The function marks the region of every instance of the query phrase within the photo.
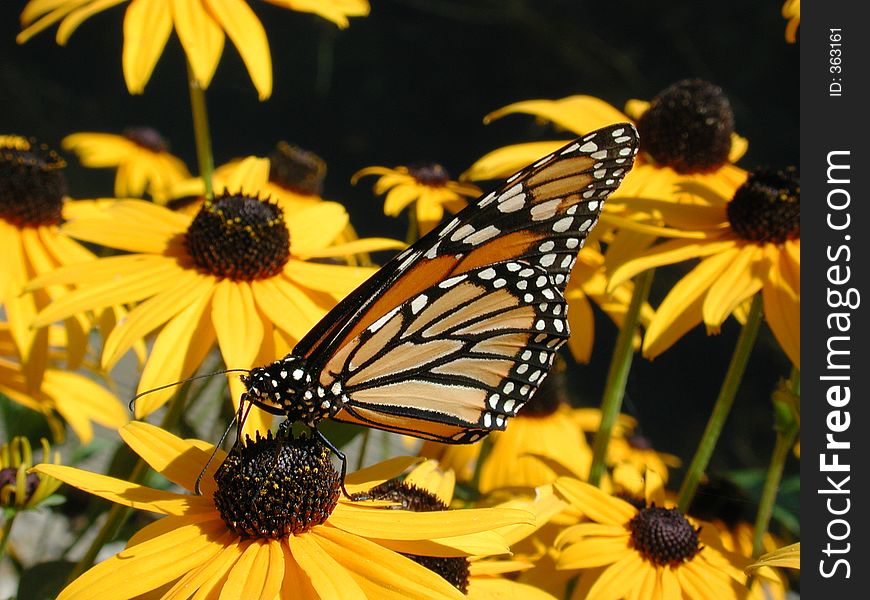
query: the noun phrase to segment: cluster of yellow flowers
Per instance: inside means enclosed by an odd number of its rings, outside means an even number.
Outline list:
[[[9,440],[0,453],[1,561],[14,550],[13,525],[17,513],[57,502],[61,481],[124,507],[160,516],[126,538],[126,548],[93,566],[95,555],[125,519],[121,509],[110,510],[96,543],[74,567],[58,598],[477,598],[697,600],[784,598],[789,581],[776,567],[795,567],[800,546],[776,550],[782,543],[767,532],[769,513],[754,524],[703,506],[696,495],[718,432],[692,462],[678,496],[665,488],[680,458],[655,450],[620,405],[632,354],[655,359],[701,323],[713,334],[733,315],[743,328],[721,402],[730,403],[763,318],[793,368],[791,383],[800,379],[800,189],[794,168],[745,170],[737,166],[749,143],[736,133],[730,103],[721,88],[696,78],[676,82],[648,101],[628,99],[623,111],[591,95],[517,102],[487,115],[486,122],[523,113],[576,136],[613,123],[634,122],[642,140],[637,164],[605,206],[600,223],[579,255],[567,292],[571,360],[585,364],[593,355],[595,304],[621,331],[601,409],[574,407],[565,362],[560,359],[532,401],[501,431],[468,446],[402,440],[415,456],[383,459],[340,478],[319,435],[299,433],[264,410],[238,405],[246,388],[235,373],[227,373],[230,402],[208,385],[174,386],[221,367],[247,371],[287,354],[327,312],[376,271],[370,253],[402,250],[481,193],[474,181],[501,179],[563,146],[565,139],[516,144],[491,151],[454,179],[437,163],[361,169],[352,182],[371,175],[388,217],[410,208],[408,239],[359,238],[343,205],[322,197],[326,163],[312,152],[281,142],[269,157],[247,156],[213,168],[204,113],[197,112],[197,95],[209,86],[229,35],[262,101],[272,93],[271,57],[265,30],[246,0],[29,0],[21,15],[20,44],[58,22],[57,41],[63,45],[82,22],[115,5],[126,4],[122,66],[129,93],[142,94],[173,30],[188,60],[200,172],[196,177],[156,130],[142,127],[114,133],[80,132],[63,138],[62,147],[87,167],[115,169],[114,196],[94,199],[69,198],[61,154],[30,137],[0,134],[0,243],[6,258],[0,270],[0,398],[43,416],[54,443],[63,443],[69,427],[83,448],[94,439],[94,423],[115,432],[140,460],[126,480],[63,465],[44,439],[41,465],[10,418],[3,423]],[[265,0],[278,7],[319,15],[342,28],[370,11],[367,0]],[[194,408],[211,421],[249,408],[232,449],[191,437],[184,415]],[[681,265],[680,275],[655,308],[646,301],[654,268]],[[131,418],[118,396],[133,371],[137,397]],[[783,7],[792,43],[799,23],[799,1]],[[795,386],[785,385],[778,397],[796,411]],[[143,483],[146,464],[164,478]]]

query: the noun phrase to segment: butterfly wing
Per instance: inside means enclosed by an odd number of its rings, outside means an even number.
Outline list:
[[[541,343],[547,348],[547,361],[567,334],[563,293],[579,249],[598,218],[603,201],[614,191],[631,167],[637,151],[637,133],[630,124],[619,124],[594,131],[510,177],[501,188],[484,196],[397,256],[332,310],[294,349],[294,355],[305,357],[320,372],[321,384],[329,390],[337,382],[344,387],[344,410],[336,418],[426,438],[462,442],[492,429],[503,428],[503,417],[515,413],[517,406],[529,398],[547,370],[535,382],[525,381],[517,370],[532,364],[522,358],[526,352],[544,352]],[[422,320],[422,315],[458,324],[456,328],[443,330]],[[528,395],[504,396],[500,390],[510,382],[517,391],[528,384]],[[469,334],[465,328],[491,328],[492,334]],[[480,351],[481,343],[487,348],[502,345],[501,351]],[[549,330],[535,331],[539,321]],[[538,291],[555,296],[539,298]],[[548,338],[533,341],[546,332]]]

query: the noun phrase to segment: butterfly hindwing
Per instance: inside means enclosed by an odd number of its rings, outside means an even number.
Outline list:
[[[565,299],[544,268],[522,261],[509,261],[472,270],[436,283],[367,327],[328,362],[320,375],[320,385],[328,390],[340,381],[343,409],[334,418],[444,442],[463,443],[475,441],[491,430],[504,429],[507,418],[513,415],[530,399],[546,375],[555,352],[568,336]]]

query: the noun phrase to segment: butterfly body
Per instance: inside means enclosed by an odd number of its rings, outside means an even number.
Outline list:
[[[578,252],[598,218],[602,204],[632,166],[638,141],[633,126],[622,123],[589,134],[510,177],[499,190],[489,193],[401,253],[341,302],[304,337],[289,355],[244,377],[248,400],[259,407],[313,427],[325,417],[449,443],[472,443],[493,430],[505,429],[507,420],[529,401],[548,372],[556,352],[569,336],[564,292]]]

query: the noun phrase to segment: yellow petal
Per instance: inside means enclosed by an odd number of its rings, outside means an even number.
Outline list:
[[[229,174],[224,184],[226,191],[235,194],[243,192],[250,194],[256,194],[265,188],[268,183],[270,166],[269,159],[253,156],[249,156],[238,163]]]
[[[588,363],[591,357],[594,338],[594,317],[590,303],[582,293],[574,293],[568,292],[567,299],[569,303],[568,318],[571,335],[568,341],[568,345],[572,355],[577,362]]]
[[[77,373],[49,369],[45,373],[42,390],[55,401],[55,408],[68,420],[74,416],[96,422],[111,429],[116,429],[124,425],[129,419],[125,409],[113,394],[92,380]],[[76,431],[85,444],[91,439]]]
[[[126,315],[122,323],[115,327],[105,341],[101,363],[104,370],[110,371],[126,352],[142,338],[162,325],[184,309],[197,298],[208,292],[215,282],[209,277],[201,275],[194,271],[182,271],[171,287],[141,303]]]
[[[774,262],[767,277],[764,282],[763,291],[764,311],[765,317],[771,330],[784,352],[796,367],[800,369],[800,265],[795,266],[790,259],[784,256],[774,257]]]
[[[499,179],[509,176],[542,157],[554,152],[566,144],[567,140],[562,141],[521,143],[509,146],[495,150],[485,155],[477,161],[466,171],[460,177],[465,180],[476,180]]]
[[[297,536],[292,535],[284,539],[291,551],[294,559],[308,576],[321,598],[333,598],[337,600],[365,600],[366,596],[348,572],[328,553],[319,545],[312,533]]]
[[[126,444],[147,462],[153,469],[172,482],[192,492],[196,481],[215,449],[210,445],[183,440],[159,427],[141,421],[134,421],[121,428],[119,433]],[[219,448],[202,481],[203,497],[208,497],[214,488],[213,473],[226,457],[226,453]]]
[[[25,6],[21,14],[21,24],[27,27],[16,36],[17,43],[22,44],[38,33],[49,27],[70,13],[91,0],[34,0]]]
[[[223,600],[252,599],[272,600],[272,596],[262,594],[268,570],[269,544],[258,540],[246,547],[242,554],[229,571],[228,578],[221,590],[220,598]]]
[[[450,537],[486,531],[499,527],[520,523],[533,524],[534,520],[528,511],[515,509],[468,509],[452,511],[417,513],[399,510],[383,510],[375,508],[366,508],[345,504],[339,504],[328,521],[336,527],[357,535],[386,539],[405,540],[415,540]]]
[[[579,540],[562,549],[559,554],[558,563],[558,569],[583,569],[608,565],[618,561],[625,556],[633,551],[628,545],[628,535],[620,537],[594,538]]]
[[[203,0],[209,11],[231,39],[242,57],[254,85],[258,91],[260,100],[267,100],[272,92],[272,68],[270,50],[265,30],[253,11],[244,0]]]
[[[777,550],[763,555],[755,562],[746,568],[747,573],[765,566],[770,567],[783,567],[795,569],[800,569],[800,542],[777,549]]]
[[[117,280],[127,274],[150,270],[156,268],[166,268],[167,263],[172,263],[165,257],[136,254],[101,258],[96,260],[82,261],[60,267],[50,272],[31,279],[25,289],[29,291],[53,285],[60,285],[73,284],[79,286],[87,284],[102,283],[108,280]],[[56,236],[56,241],[65,239],[68,243],[79,245],[74,240],[60,236]],[[58,244],[56,248],[49,248],[53,253],[64,248],[64,244]]]
[[[485,117],[484,122],[488,123],[507,114],[520,113],[530,114],[547,120],[578,135],[609,125],[628,121],[626,115],[608,103],[592,96],[582,95],[577,95],[555,100],[531,100],[514,103],[491,113]]]
[[[82,22],[94,15],[110,8],[127,0],[91,0],[89,3],[77,9],[69,14],[63,21],[59,27],[56,36],[57,43],[62,46],[66,44],[69,38]]]
[[[705,259],[684,277],[673,287],[659,306],[645,333],[643,349],[645,357],[653,358],[668,348],[693,327],[701,322],[701,307],[706,294],[710,287],[734,259],[739,250],[735,247]]]
[[[287,216],[288,229],[290,233],[290,241],[292,253],[296,256],[304,257],[309,256],[330,245],[348,225],[349,217],[343,206],[335,202],[324,201],[305,208]]]
[[[745,300],[751,297],[762,288],[764,275],[769,266],[764,259],[763,250],[754,244],[746,244],[741,248],[728,266],[720,274],[710,287],[703,304],[702,315],[705,323],[717,330],[729,315]]]
[[[315,251],[308,255],[300,258],[318,258],[341,257],[349,256],[357,254],[388,250],[403,250],[407,248],[407,244],[401,241],[387,238],[363,238],[344,243],[338,244]]]
[[[619,600],[626,596],[636,586],[642,583],[646,570],[653,568],[650,564],[643,561],[638,554],[632,552],[606,569],[596,580],[587,596],[588,600]]]
[[[423,458],[412,456],[401,456],[392,458],[358,470],[346,476],[345,485],[350,493],[364,492],[400,475],[413,465],[421,462]]]
[[[207,88],[213,76],[223,49],[224,41],[224,32],[212,16],[205,9],[201,0],[172,0],[172,15],[176,30],[196,80],[202,88]]]
[[[291,258],[285,266],[284,272],[290,280],[302,287],[329,293],[339,298],[343,297],[361,284],[377,271],[376,269],[367,267],[356,267],[333,265],[300,261]]]
[[[201,524],[189,525],[127,549],[100,563],[81,576],[61,592],[57,600],[73,600],[99,598],[108,600],[133,597],[156,589],[175,580],[189,571],[207,562],[221,550],[222,546],[214,542],[226,531],[222,520],[205,529]]]
[[[411,203],[418,199],[420,195],[420,191],[417,185],[412,183],[404,185],[398,185],[389,191],[386,196],[383,209],[386,216],[396,217]]]
[[[365,588],[370,591],[367,597],[388,598],[419,598],[424,599],[463,598],[461,594],[442,577],[410,560],[367,540],[331,527],[319,527],[312,531],[316,536],[318,545],[337,561],[341,568],[354,575],[359,583],[365,582]]]
[[[127,9],[124,20],[124,44],[122,54],[122,63],[125,80],[131,94],[140,94],[149,80],[156,64],[164,49],[172,29],[172,20],[171,13],[167,8],[165,0],[134,0]]]
[[[214,582],[215,577],[225,576],[247,546],[244,542],[240,543],[235,535],[228,531],[224,535],[215,540],[215,544],[222,547],[218,553],[198,567],[190,570],[185,576],[181,578],[162,596],[160,600],[190,600],[192,591],[196,591],[195,597],[200,597],[199,593],[209,593],[215,589],[208,586]],[[217,592],[212,597],[216,598]]]
[[[654,246],[636,258],[628,261],[619,266],[611,275],[608,289],[612,290],[629,280],[637,274],[652,268],[664,265],[677,263],[687,260],[716,254],[733,247],[735,243],[731,240],[721,241],[670,240]]]
[[[609,495],[595,487],[576,479],[561,477],[554,484],[556,490],[570,503],[595,522],[612,525],[623,526],[635,515],[636,509],[626,502]]]
[[[471,577],[469,583],[467,597],[491,600],[556,600],[555,596],[535,586],[505,578],[497,577]]]
[[[251,287],[247,282],[236,282],[229,279],[224,279],[216,284],[212,306],[212,322],[225,363],[231,368],[246,368],[253,366],[264,337],[264,325],[256,305]]]
[[[211,348],[215,339],[215,333],[211,323],[210,312],[206,312],[211,302],[211,295],[205,295],[189,306],[170,321],[157,336],[139,382],[137,393],[155,389],[160,386],[175,383],[193,373]],[[136,418],[142,418],[160,407],[178,389],[172,387],[154,392],[137,399],[135,409]]]
[[[259,308],[263,313],[275,326],[288,334],[292,339],[299,341],[326,312],[332,303],[318,303],[317,298],[307,295],[292,283],[280,278],[251,281],[251,288]]]
[[[90,493],[123,505],[160,514],[175,515],[184,515],[190,512],[214,512],[213,503],[209,510],[208,505],[212,500],[203,498],[154,489],[103,475],[61,465],[43,464],[33,467],[36,471],[55,478]]]

